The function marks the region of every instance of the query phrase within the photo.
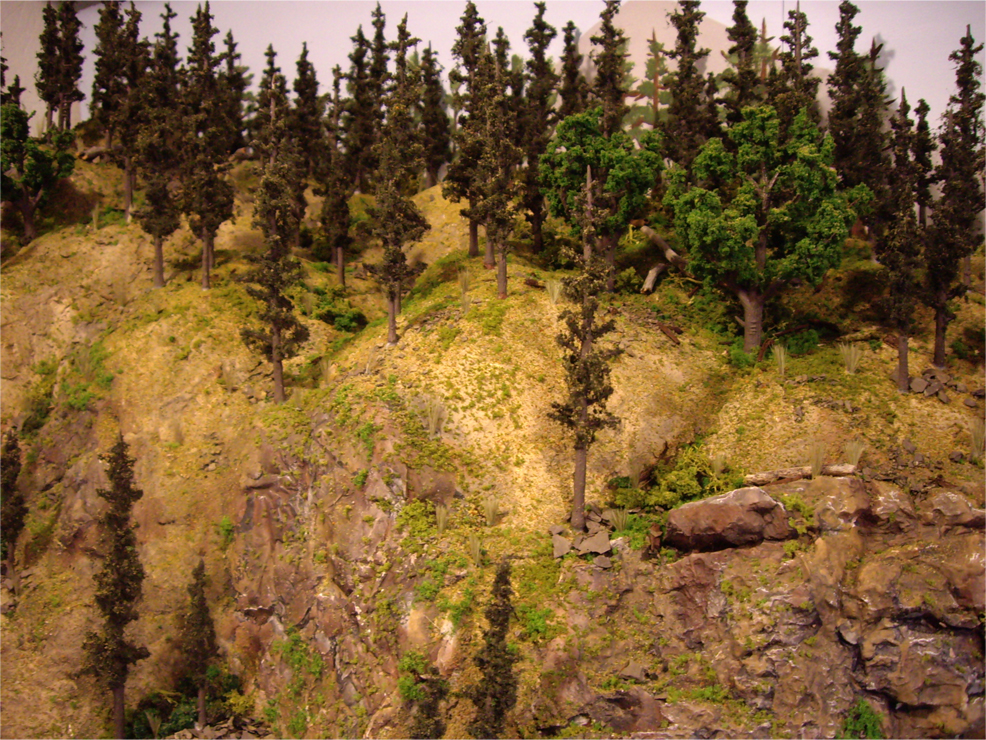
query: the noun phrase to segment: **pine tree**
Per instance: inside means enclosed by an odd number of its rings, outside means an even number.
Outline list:
[[[526,65],[527,85],[527,96],[524,107],[523,142],[523,156],[527,164],[522,173],[521,204],[527,211],[525,217],[531,225],[534,253],[540,253],[543,248],[543,238],[542,227],[546,216],[543,194],[540,187],[540,157],[546,151],[555,121],[554,98],[559,78],[548,56],[548,47],[557,34],[556,29],[545,21],[546,2],[535,2],[537,13],[524,37],[528,44],[530,55]]]
[[[59,129],[63,131],[71,131],[71,104],[82,101],[85,97],[78,87],[83,71],[83,58],[82,53],[84,46],[79,37],[82,23],[78,20],[73,2],[62,2],[58,9],[58,68],[57,72],[58,90]]]
[[[821,118],[817,101],[820,79],[811,75],[814,66],[808,61],[818,56],[818,51],[812,44],[812,38],[807,34],[808,23],[806,15],[797,8],[788,12],[788,19],[784,24],[787,34],[780,39],[786,48],[778,54],[780,69],[772,70],[768,82],[768,101],[776,110],[785,136],[798,113],[805,108],[814,123],[819,124]]]
[[[636,113],[638,117],[631,123],[631,128],[638,128],[643,124],[647,124],[652,130],[657,129],[662,117],[662,105],[666,107],[670,100],[670,95],[666,86],[668,70],[665,60],[668,54],[664,48],[664,44],[656,40],[656,32],[652,30],[652,36],[648,44],[648,54],[644,77],[633,92],[635,100],[647,100],[645,105],[636,105],[631,108],[631,115]]]
[[[136,173],[133,163],[136,152],[138,132],[146,111],[143,102],[143,88],[149,60],[149,44],[138,35],[141,14],[132,2],[126,13],[126,19],[120,40],[121,76],[122,86],[116,108],[110,115],[112,129],[118,131],[123,158],[124,182],[124,210],[126,221],[130,223],[134,189],[136,185]]]
[[[45,132],[51,131],[54,125],[54,115],[59,105],[60,51],[60,39],[58,21],[58,12],[55,5],[46,3],[42,11],[43,21],[43,29],[39,39],[40,50],[37,54],[37,71],[35,77],[35,85],[38,96],[46,104],[45,123]]]
[[[457,203],[464,199],[468,200],[469,206],[462,210],[462,215],[469,219],[469,238],[468,257],[478,256],[478,232],[479,220],[470,213],[476,207],[479,194],[475,174],[482,152],[483,131],[485,124],[480,115],[481,106],[475,92],[483,87],[481,64],[487,54],[486,27],[473,2],[469,0],[457,30],[458,35],[451,52],[458,62],[449,74],[450,83],[459,90],[454,97],[454,107],[461,112],[453,135],[456,151],[456,157],[449,165],[443,187],[443,197]]]
[[[925,251],[926,273],[923,300],[935,313],[935,340],[933,362],[937,367],[944,367],[947,325],[955,318],[948,302],[966,291],[965,285],[956,284],[961,262],[982,242],[975,225],[983,207],[982,175],[984,166],[984,150],[982,114],[985,96],[980,92],[982,69],[976,57],[984,49],[982,44],[976,45],[968,27],[959,49],[949,56],[956,65],[956,94],[951,96],[940,133],[941,161],[936,171],[936,178],[940,181],[941,195],[933,215],[933,223]]]
[[[145,205],[136,211],[135,216],[141,228],[153,238],[154,250],[153,284],[156,289],[164,286],[163,240],[180,227],[180,208],[170,183],[178,176],[181,163],[181,155],[177,35],[172,32],[170,22],[178,15],[165,3],[162,31],[157,36],[141,100],[143,111],[136,134],[135,151],[135,164],[146,184]]]
[[[212,26],[212,17],[208,1],[204,8],[200,6],[192,20],[193,36],[186,63],[182,101],[183,127],[181,184],[181,206],[188,219],[192,232],[202,243],[202,289],[211,288],[211,271],[214,265],[214,241],[220,225],[233,216],[234,189],[224,177],[230,139],[230,121],[226,118],[224,103],[220,91],[217,69],[221,63],[212,40],[218,29]]]
[[[385,99],[390,79],[388,68],[390,57],[390,47],[385,38],[386,18],[378,1],[371,14],[374,33],[370,48],[370,62],[367,81],[373,108],[372,118],[373,122],[374,144],[379,140],[385,116]],[[376,155],[377,148],[371,145],[368,151],[367,170],[375,174],[378,166]]]
[[[146,647],[137,645],[126,638],[126,627],[139,617],[137,605],[141,598],[145,572],[137,553],[136,526],[131,520],[132,507],[144,493],[134,485],[133,461],[121,433],[106,459],[110,489],[97,489],[97,494],[108,502],[108,509],[100,518],[105,550],[101,567],[94,577],[96,588],[95,601],[103,620],[100,631],[88,631],[83,644],[85,657],[84,670],[96,676],[112,692],[114,724],[116,738],[125,738],[125,685],[131,666],[151,655]]]
[[[731,124],[739,122],[742,118],[742,111],[745,107],[763,102],[764,93],[756,66],[757,31],[749,19],[746,10],[749,0],[734,0],[733,25],[727,29],[727,37],[734,43],[724,55],[731,66],[722,73],[722,81],[728,86],[722,100],[726,110],[726,123]]]
[[[6,562],[16,584],[17,581],[15,565],[17,540],[23,529],[28,509],[24,492],[18,489],[17,483],[21,468],[21,457],[18,437],[15,431],[10,429],[5,436],[0,457],[0,545],[2,545],[2,557]]]
[[[74,136],[69,132],[55,132],[51,137],[51,145],[47,144],[43,139],[31,137],[29,133],[29,120],[31,116],[18,105],[6,102],[0,111],[0,187],[3,193],[3,199],[12,203],[22,218],[25,244],[37,237],[36,215],[39,208],[43,207],[59,180],[69,176],[73,170],[75,158],[69,150]]]
[[[698,64],[708,55],[709,50],[696,48],[700,22],[706,14],[698,10],[700,4],[699,0],[679,0],[679,8],[668,18],[677,31],[676,48],[668,55],[677,61],[677,69],[671,76],[669,87],[672,98],[667,110],[667,118],[661,128],[668,156],[686,170],[705,141],[714,121],[709,121],[708,110],[703,106],[705,81]]]
[[[912,153],[916,170],[915,195],[918,206],[918,220],[921,228],[927,228],[927,209],[932,202],[931,185],[937,182],[932,159],[933,154],[938,148],[937,142],[931,133],[927,118],[930,108],[925,99],[920,99],[915,109],[917,117]]]
[[[520,657],[510,648],[507,639],[510,619],[513,614],[512,598],[513,592],[510,581],[510,564],[505,560],[498,567],[492,588],[490,602],[484,613],[489,625],[484,634],[484,646],[474,658],[483,678],[467,693],[476,707],[476,715],[467,730],[476,738],[498,738],[503,731],[507,713],[516,705],[518,682],[514,668]]]
[[[425,170],[427,179],[426,186],[431,187],[437,184],[440,169],[451,157],[450,121],[446,109],[446,95],[440,75],[441,69],[430,43],[422,55],[420,68],[422,76],[422,96],[420,113],[422,136],[425,146]]]
[[[231,139],[229,145],[229,151],[234,152],[246,146],[245,130],[246,126],[244,106],[251,76],[246,67],[238,63],[241,58],[231,30],[224,39],[225,51],[223,55],[224,67],[218,75],[220,88],[222,92],[224,117],[229,122]]]
[[[264,165],[269,166],[275,161],[277,148],[286,135],[289,122],[289,105],[286,79],[276,64],[276,52],[270,43],[265,52],[267,63],[260,84],[257,99],[257,116],[259,123],[257,133],[253,145]]]
[[[337,65],[333,71],[333,91],[327,123],[328,137],[327,143],[328,151],[318,175],[320,182],[315,191],[324,198],[320,214],[322,238],[315,246],[315,257],[328,261],[335,261],[340,286],[345,288],[345,250],[351,245],[349,200],[352,195],[351,184],[344,167],[344,154],[342,148],[340,124],[343,106],[341,98],[342,71]]]
[[[424,216],[408,196],[423,158],[423,148],[414,124],[414,111],[420,99],[420,81],[415,71],[408,66],[407,53],[418,41],[407,32],[407,16],[398,27],[398,36],[394,44],[395,58],[395,69],[392,87],[387,100],[387,115],[377,152],[380,164],[380,180],[378,184],[376,204],[371,213],[374,223],[374,235],[380,239],[384,250],[383,263],[378,273],[387,293],[388,307],[388,344],[397,344],[396,317],[398,313],[404,284],[408,276],[408,267],[403,249],[406,244],[418,240],[430,228]]]
[[[248,286],[247,292],[261,303],[259,317],[264,326],[262,330],[243,328],[240,334],[247,345],[270,360],[273,368],[274,403],[284,403],[283,360],[293,357],[309,336],[307,328],[295,317],[293,305],[286,292],[303,278],[301,264],[291,256],[291,243],[298,230],[297,195],[304,168],[300,153],[290,138],[284,113],[279,112],[275,96],[270,95],[269,116],[262,137],[267,147],[264,154],[264,174],[259,187],[255,209],[255,223],[264,233],[267,249],[246,278],[247,282],[257,284]],[[271,82],[276,86],[276,74]]]
[[[189,601],[184,617],[180,639],[181,651],[186,672],[198,689],[198,728],[206,727],[206,691],[208,687],[208,670],[215,660],[218,650],[215,629],[206,596],[206,580],[204,561],[200,559],[192,574],[192,581],[188,587]]]
[[[730,148],[719,138],[708,141],[694,161],[691,179],[698,184],[687,187],[688,175],[678,167],[671,171],[665,206],[673,210],[676,234],[688,251],[690,271],[707,284],[737,298],[743,307],[744,351],[753,352],[761,346],[765,303],[796,280],[815,285],[841,258],[842,245],[856,216],[852,204],[869,196],[864,186],[848,193],[837,191],[837,175],[831,166],[833,145],[830,137],[823,138],[804,110],[789,131],[790,141],[783,141],[775,111],[768,106],[746,108],[743,121],[729,128]]]
[[[376,136],[376,114],[378,102],[373,96],[370,80],[369,63],[367,57],[370,47],[360,25],[352,39],[354,46],[353,51],[349,54],[350,70],[346,76],[348,96],[343,127],[346,145],[346,168],[352,180],[355,192],[364,192],[368,185],[371,170],[367,163],[372,159],[372,150]]]
[[[578,51],[579,32],[573,21],[569,21],[563,29],[563,50],[561,66],[562,71],[559,92],[560,104],[557,117],[561,120],[571,115],[583,112],[588,106],[589,86],[582,72],[583,56]]]
[[[303,43],[302,51],[297,63],[297,73],[293,87],[295,94],[294,106],[291,112],[291,125],[292,135],[299,147],[305,151],[307,163],[306,177],[310,177],[317,171],[319,162],[323,155],[323,143],[321,129],[321,121],[324,111],[324,104],[318,93],[319,86],[314,67],[308,59],[307,43]]]
[[[629,109],[625,101],[628,90],[627,70],[625,65],[627,40],[625,34],[613,22],[620,9],[620,0],[605,0],[605,7],[601,14],[600,35],[591,37],[590,41],[601,49],[591,56],[597,70],[590,93],[590,105],[602,107],[601,128],[603,135],[609,137],[621,129],[624,117]]]
[[[493,53],[493,68],[502,80],[500,86],[503,91],[503,100],[498,108],[504,116],[504,133],[508,136],[515,147],[520,147],[523,134],[522,127],[522,108],[527,104],[523,97],[524,77],[522,73],[514,70],[511,60],[509,39],[502,27],[498,27],[497,32],[491,45]],[[487,83],[489,79],[484,79],[483,84]],[[513,59],[520,60],[515,54]]]
[[[116,115],[125,94],[125,85],[124,74],[126,47],[124,36],[124,23],[119,2],[105,2],[99,10],[99,20],[95,27],[97,44],[94,50],[95,60],[95,71],[90,106],[91,116],[106,133],[108,147],[112,147],[114,136],[118,122]]]

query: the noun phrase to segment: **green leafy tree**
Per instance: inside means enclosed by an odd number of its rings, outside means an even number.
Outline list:
[[[679,0],[679,7],[668,17],[677,32],[675,49],[669,54],[677,63],[677,69],[671,76],[669,87],[671,98],[666,118],[661,129],[669,157],[683,168],[688,169],[699,150],[706,140],[712,128],[718,125],[717,121],[710,120],[708,109],[703,103],[706,99],[705,90],[706,81],[698,67],[710,50],[697,47],[699,26],[706,13],[699,11],[700,0]]]
[[[76,13],[75,2],[62,2],[58,9],[57,96],[59,116],[59,130],[64,131],[71,131],[71,105],[84,99],[84,94],[78,89],[83,70],[83,52],[84,46],[79,37],[81,25]]]
[[[17,483],[21,468],[21,456],[18,437],[15,431],[11,429],[5,435],[0,456],[0,544],[2,544],[2,556],[6,562],[15,582],[17,581],[15,566],[17,540],[23,528],[28,509],[24,492],[18,489]]]
[[[346,76],[348,95],[343,126],[345,135],[346,169],[353,182],[354,190],[363,193],[368,186],[371,169],[367,163],[371,161],[372,149],[376,138],[377,122],[376,115],[378,100],[374,98],[370,78],[370,66],[368,58],[370,46],[360,25],[355,36],[351,37],[354,47],[348,57],[350,61],[350,69]]]
[[[544,197],[540,187],[540,157],[545,152],[552,133],[555,120],[555,93],[559,79],[547,54],[549,45],[557,34],[556,29],[545,21],[546,2],[535,2],[537,12],[531,26],[523,36],[528,44],[530,56],[526,64],[527,94],[523,111],[524,122],[522,128],[524,136],[522,150],[526,165],[521,174],[521,203],[526,210],[525,217],[531,225],[534,253],[540,253],[543,248],[543,237],[542,228],[546,216]]]
[[[450,121],[446,109],[446,95],[441,78],[441,69],[430,43],[422,54],[420,67],[422,78],[422,92],[420,114],[422,137],[425,147],[424,153],[427,187],[432,187],[438,183],[439,172],[441,168],[451,158],[451,140]]]
[[[209,668],[214,664],[218,651],[214,622],[209,607],[206,595],[207,579],[205,573],[204,561],[200,559],[192,574],[192,581],[188,587],[189,600],[184,617],[180,638],[181,649],[185,671],[198,690],[198,726],[202,728],[206,727],[206,696],[209,680]]]
[[[475,175],[482,152],[483,130],[486,124],[482,119],[480,102],[476,92],[483,87],[481,64],[487,54],[486,27],[474,4],[471,0],[467,4],[457,30],[458,36],[452,47],[452,55],[459,61],[449,74],[450,83],[459,91],[453,96],[453,106],[461,112],[453,136],[456,152],[455,158],[449,165],[443,187],[443,197],[457,203],[464,199],[468,201],[468,207],[462,210],[462,215],[469,219],[469,237],[468,256],[474,257],[479,255],[478,240],[478,228],[480,221],[471,213],[476,206],[480,195]]]
[[[397,344],[396,317],[399,312],[402,292],[409,273],[403,248],[408,243],[419,240],[429,226],[424,216],[408,197],[423,159],[423,148],[414,121],[414,111],[420,99],[420,82],[417,72],[407,64],[407,53],[419,41],[408,34],[406,15],[398,27],[398,35],[394,45],[395,65],[393,84],[387,102],[387,117],[378,148],[380,171],[376,203],[371,212],[374,223],[374,233],[380,240],[384,249],[383,263],[378,273],[387,294],[388,308],[388,344]]]
[[[344,167],[344,154],[341,148],[341,138],[340,121],[342,112],[341,87],[342,72],[338,65],[333,70],[333,91],[327,123],[328,137],[327,143],[328,151],[323,163],[316,192],[323,197],[320,219],[322,238],[315,246],[315,254],[317,258],[336,262],[337,274],[340,286],[345,287],[345,252],[351,244],[349,199],[352,195],[351,184]]]
[[[621,129],[623,120],[629,110],[625,100],[629,86],[629,82],[626,65],[626,53],[627,39],[623,31],[615,25],[614,20],[620,9],[620,0],[605,0],[605,7],[601,14],[600,35],[591,37],[591,41],[600,50],[591,56],[596,68],[596,72],[590,94],[590,105],[600,106],[602,111],[601,130],[604,136],[611,136]]]
[[[130,667],[150,655],[146,647],[138,645],[126,638],[127,625],[139,618],[137,605],[141,598],[145,572],[137,553],[136,526],[131,520],[132,507],[144,494],[134,483],[133,461],[121,434],[105,459],[110,489],[97,489],[97,494],[108,502],[108,508],[100,518],[104,544],[104,555],[100,569],[94,576],[96,590],[95,599],[97,608],[102,617],[101,630],[88,632],[83,643],[84,659],[83,670],[96,676],[112,693],[115,737],[125,739],[125,686]]]
[[[264,329],[243,328],[240,334],[247,346],[270,360],[273,369],[274,403],[283,403],[285,399],[283,372],[283,361],[295,356],[309,336],[308,330],[295,316],[294,307],[286,292],[303,278],[301,265],[291,254],[291,241],[297,229],[296,195],[303,167],[300,154],[286,135],[286,123],[274,114],[266,127],[272,132],[266,138],[272,145],[256,198],[255,223],[263,232],[267,247],[247,276],[247,292],[261,303],[259,317]]]
[[[558,112],[559,120],[585,111],[588,107],[589,86],[582,71],[583,55],[578,52],[579,31],[574,22],[569,21],[563,29],[563,51],[561,59],[561,76],[558,93],[560,101]]]
[[[29,133],[30,115],[18,105],[6,103],[0,111],[0,173],[3,201],[12,203],[20,215],[23,223],[25,243],[37,238],[36,213],[43,206],[60,180],[69,176],[74,169],[74,156],[68,151],[74,136],[69,132],[57,132],[52,136],[50,145],[40,138],[31,137]]]
[[[181,164],[181,135],[177,35],[171,30],[171,21],[178,15],[165,3],[165,11],[162,15],[162,31],[157,35],[145,83],[141,89],[141,103],[143,110],[137,129],[135,147],[135,164],[146,185],[145,205],[136,211],[135,216],[142,229],[152,237],[154,246],[153,284],[156,289],[164,286],[163,241],[180,227],[180,210],[173,183],[179,175]]]
[[[898,365],[897,374],[898,388],[901,393],[909,392],[908,345],[919,286],[916,276],[921,251],[920,247],[925,235],[915,215],[917,168],[913,153],[915,135],[904,90],[902,88],[899,107],[891,122],[893,167],[891,174],[889,225],[878,245],[877,254],[889,277],[889,298],[890,318],[897,335]]]
[[[510,564],[505,560],[498,567],[492,588],[490,602],[485,611],[488,627],[484,634],[484,646],[474,659],[481,673],[480,682],[469,691],[469,697],[476,706],[476,715],[467,730],[476,738],[497,738],[503,733],[507,713],[516,705],[518,682],[514,668],[520,657],[509,646],[507,638],[510,620],[513,613],[512,599],[513,593],[510,581]]]
[[[804,111],[793,124],[788,144],[781,141],[778,117],[770,106],[745,109],[743,121],[727,130],[735,155],[718,138],[707,142],[694,162],[692,177],[698,184],[688,188],[686,173],[678,167],[671,171],[665,205],[673,210],[676,234],[688,251],[690,271],[709,285],[737,298],[743,307],[744,351],[752,352],[762,344],[764,303],[796,281],[816,285],[828,269],[839,263],[841,249],[855,215],[849,196],[837,190],[837,175],[832,166],[832,142],[829,136],[823,137]],[[858,202],[867,196],[864,189],[850,193]]]
[[[984,45],[976,45],[968,27],[959,49],[949,56],[956,66],[956,94],[951,96],[940,133],[941,161],[935,174],[941,185],[941,195],[933,216],[933,225],[925,250],[926,273],[923,302],[935,312],[935,339],[933,364],[944,368],[947,325],[955,318],[948,302],[965,292],[965,286],[956,283],[960,264],[983,241],[976,227],[978,215],[983,209],[983,187],[984,151],[982,114],[985,95],[980,91],[982,70],[977,58]]]
[[[187,218],[192,232],[202,243],[202,289],[211,288],[211,272],[214,265],[214,243],[219,227],[233,215],[234,189],[224,176],[228,168],[227,159],[230,137],[230,127],[219,85],[218,70],[221,60],[216,54],[212,38],[218,31],[212,24],[212,17],[208,1],[204,7],[200,6],[192,20],[193,36],[186,63],[182,101],[182,119],[183,127],[181,181],[181,207]]]
[[[810,75],[814,67],[810,61],[818,56],[818,51],[812,44],[812,37],[807,33],[808,25],[807,16],[798,8],[788,12],[788,20],[783,24],[786,32],[780,39],[784,48],[778,52],[779,68],[772,69],[768,81],[768,102],[776,109],[782,128],[782,135],[786,133],[798,114],[805,108],[814,123],[821,123],[817,100],[820,78]]]
[[[748,4],[747,0],[734,0],[733,25],[727,29],[727,36],[734,44],[723,54],[730,66],[723,72],[721,77],[726,89],[722,99],[726,112],[726,122],[731,125],[742,120],[742,110],[748,106],[760,104],[764,98],[764,92],[758,73],[756,60],[757,31],[749,19],[746,10]]]

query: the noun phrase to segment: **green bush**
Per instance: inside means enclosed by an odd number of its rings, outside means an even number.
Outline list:
[[[882,717],[863,699],[859,699],[857,703],[850,709],[843,723],[840,738],[867,738],[877,740],[881,740],[885,737],[882,730]]]
[[[643,516],[631,514],[627,519],[626,528],[612,532],[612,538],[626,537],[630,548],[634,550],[640,550],[647,546],[649,539],[649,533],[652,523],[650,518]]]
[[[806,354],[816,349],[819,345],[820,338],[818,333],[815,329],[810,329],[790,336],[786,342],[786,347],[789,354],[796,356]]]
[[[628,294],[639,293],[643,284],[643,280],[634,268],[631,267],[618,273],[615,277],[614,284],[615,292],[619,293]]]
[[[739,338],[729,347],[728,360],[729,364],[738,369],[744,369],[752,366],[756,364],[756,357],[752,354],[746,353],[743,348],[743,339]]]

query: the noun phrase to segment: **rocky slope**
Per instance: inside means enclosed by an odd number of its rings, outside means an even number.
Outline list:
[[[872,321],[878,306],[860,303],[859,282],[873,269],[851,256],[820,292],[793,295],[782,310],[838,326],[845,336],[869,343],[858,373],[847,375],[833,343],[791,360],[784,377],[770,364],[734,370],[685,281],[668,279],[653,296],[620,296],[607,307],[624,353],[614,366],[612,408],[622,421],[590,453],[589,497],[601,513],[616,495],[608,481],[655,469],[654,482],[688,455],[724,460],[730,475],[804,464],[813,445],[838,462],[844,442],[859,437],[868,444],[858,476],[785,482],[743,496],[743,512],[709,499],[675,510],[665,528],[678,549],[662,548],[652,512],[615,534],[603,516],[593,518],[603,551],[581,553],[565,523],[571,444],[545,414],[564,384],[555,343],[558,309],[535,283],[560,275],[512,256],[510,297],[498,302],[492,273],[456,256],[466,241],[465,225],[435,189],[417,196],[434,228],[410,256],[428,265],[405,305],[399,345],[387,348],[376,288],[357,264],[346,298],[372,321],[355,337],[313,317],[334,288],[334,278],[310,261],[296,302],[307,311],[313,339],[292,363],[292,397],[280,408],[268,403],[269,370],[237,337],[255,311],[236,277],[263,242],[250,224],[251,164],[238,165],[238,218],[220,231],[215,288],[203,293],[195,281],[195,243],[182,231],[167,244],[173,275],[166,289],[151,291],[150,240],[106,211],[101,223],[62,223],[3,264],[2,424],[29,430],[22,479],[32,510],[17,555],[26,568],[21,595],[2,592],[3,737],[98,737],[108,729],[105,699],[78,671],[83,633],[94,625],[91,577],[98,565],[97,488],[106,482],[98,457],[121,431],[131,447],[144,497],[134,510],[147,578],[136,636],[153,654],[130,674],[128,704],[173,688],[176,619],[194,563],[205,557],[223,659],[244,684],[229,705],[264,721],[276,736],[407,737],[414,712],[400,697],[400,657],[422,652],[449,681],[446,736],[464,737],[474,709],[464,692],[479,676],[475,663],[495,562],[511,559],[517,616],[510,636],[521,656],[519,700],[506,725],[510,735],[685,737],[835,736],[860,699],[879,715],[884,734],[903,738],[983,733],[983,469],[969,460],[971,420],[982,415],[982,366],[959,360],[949,370],[948,402],[922,392],[900,397],[888,377],[895,360]],[[71,195],[76,202],[117,204],[120,173],[109,165],[80,164]],[[963,303],[954,331],[982,338],[982,304]],[[438,401],[447,411],[444,427],[429,430],[427,409]],[[678,346],[659,330],[657,319],[684,325]],[[461,264],[470,274],[469,306],[462,302],[456,275]],[[551,531],[576,548],[557,558]],[[927,335],[921,335],[914,367],[927,361]],[[448,508],[448,524],[439,532],[434,505]],[[752,522],[749,533],[731,541],[737,522]]]

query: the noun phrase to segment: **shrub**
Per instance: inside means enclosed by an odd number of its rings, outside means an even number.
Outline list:
[[[630,267],[615,275],[614,288],[615,292],[620,293],[638,293],[643,285],[643,281],[634,268]]]
[[[810,329],[790,336],[787,342],[786,348],[789,354],[795,356],[806,354],[817,348],[819,344],[819,334],[815,329]]]
[[[738,369],[744,369],[752,366],[756,363],[756,359],[754,355],[746,353],[743,348],[743,341],[740,337],[730,346],[728,356],[728,361],[730,365]]]
[[[863,699],[859,699],[855,705],[850,709],[843,723],[841,737],[848,738],[868,738],[878,740],[884,739],[882,728],[882,717]]]

